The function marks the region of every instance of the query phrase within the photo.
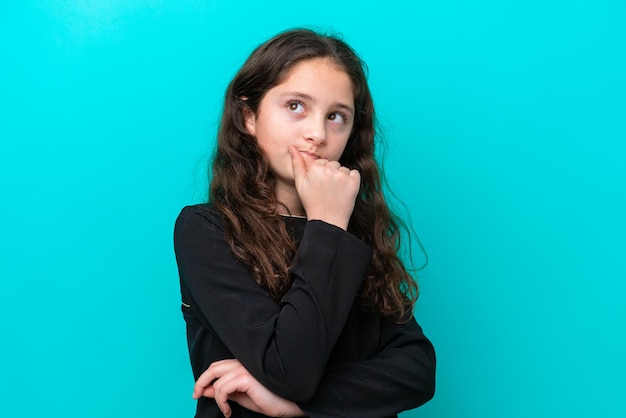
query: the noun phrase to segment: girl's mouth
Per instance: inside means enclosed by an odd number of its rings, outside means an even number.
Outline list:
[[[316,160],[322,157],[312,152],[300,150],[300,153],[312,159]]]

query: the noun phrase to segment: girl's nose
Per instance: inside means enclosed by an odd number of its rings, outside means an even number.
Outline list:
[[[307,123],[304,134],[307,141],[313,142],[316,144],[324,143],[327,139],[327,135],[326,128],[327,130],[326,117],[324,116],[318,116],[314,117],[310,117]]]

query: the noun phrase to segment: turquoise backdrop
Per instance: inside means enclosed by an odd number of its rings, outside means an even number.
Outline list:
[[[432,418],[624,417],[626,377],[626,220],[626,3],[620,0],[371,2],[360,0],[334,2],[110,0],[19,0],[0,4],[0,417],[192,417],[194,406],[172,241],[173,222],[182,206],[205,199],[205,173],[226,84],[254,46],[281,30],[301,25],[340,31],[369,64],[371,86],[387,141],[386,173],[392,187],[405,204],[431,261],[420,277],[422,292],[415,314],[438,349],[438,388],[433,402],[402,417]]]

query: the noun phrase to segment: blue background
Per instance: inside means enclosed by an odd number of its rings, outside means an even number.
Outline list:
[[[626,7],[624,1],[509,1],[367,2],[355,0],[336,2],[217,1],[21,0],[0,5],[0,319],[0,417],[191,417],[194,407],[172,241],[172,225],[181,207],[205,199],[205,172],[226,85],[253,47],[283,29],[304,25],[340,31],[370,65],[370,82],[387,140],[386,174],[430,255],[430,266],[420,276],[422,292],[416,316],[438,348],[438,391],[433,402],[403,417],[626,417],[623,399],[626,371],[625,154],[626,126]]]

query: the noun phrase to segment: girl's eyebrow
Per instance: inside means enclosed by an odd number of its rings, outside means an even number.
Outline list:
[[[296,91],[288,91],[280,94],[279,97],[283,97],[288,96],[295,97],[315,103],[316,101],[311,95],[304,93]],[[351,114],[353,113],[353,109],[350,105],[340,102],[336,102],[332,105],[344,110],[345,111]]]

